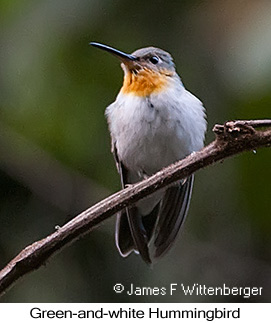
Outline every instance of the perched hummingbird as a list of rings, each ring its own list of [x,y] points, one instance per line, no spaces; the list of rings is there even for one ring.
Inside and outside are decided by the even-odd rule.
[[[152,175],[163,168],[181,159],[203,147],[206,128],[205,110],[200,100],[186,90],[180,78],[176,72],[174,63],[170,54],[163,50],[153,47],[142,48],[130,54],[125,53],[108,46],[94,42],[90,44],[108,52],[120,59],[124,75],[123,85],[115,101],[108,106],[105,113],[108,121],[112,142],[112,150],[121,179],[122,187],[135,183]],[[123,257],[128,256],[132,251],[139,253],[145,262],[150,263],[155,259],[165,254],[171,247],[186,217],[190,202],[193,183],[193,174],[191,176],[165,189],[158,191],[138,202],[133,206],[124,210],[117,215],[115,239],[117,247]]]

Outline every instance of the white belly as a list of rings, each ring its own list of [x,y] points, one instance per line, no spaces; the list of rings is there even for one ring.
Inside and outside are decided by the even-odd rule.
[[[150,175],[156,172],[162,168],[178,160],[183,158],[192,152],[202,148],[206,126],[204,115],[204,109],[200,101],[184,89],[177,97],[175,91],[167,91],[148,98],[129,95],[119,94],[116,101],[107,108],[106,112],[112,137],[116,145],[119,160],[133,173]]]

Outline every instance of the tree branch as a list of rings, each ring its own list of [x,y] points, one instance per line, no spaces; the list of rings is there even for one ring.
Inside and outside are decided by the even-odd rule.
[[[271,120],[240,120],[227,122],[223,125],[216,125],[213,129],[216,135],[216,139],[211,143],[200,151],[194,153],[182,160],[163,169],[147,179],[126,188],[112,195],[86,210],[48,236],[26,247],[13,259],[8,264],[0,273],[0,294],[6,291],[13,283],[26,274],[40,267],[51,256],[57,251],[61,250],[65,246],[96,227],[99,224],[124,208],[133,204],[144,197],[149,195],[156,191],[190,175],[193,173],[214,163],[244,151],[254,150],[261,147],[271,147],[271,129],[255,131],[255,128],[271,126]]]

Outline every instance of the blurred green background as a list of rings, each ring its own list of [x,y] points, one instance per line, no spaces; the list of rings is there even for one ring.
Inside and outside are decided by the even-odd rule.
[[[0,0],[1,73],[0,78],[0,261],[1,268],[24,247],[54,231],[56,225],[62,225],[76,214],[119,189],[120,183],[110,150],[110,140],[103,111],[115,98],[122,83],[122,73],[118,61],[109,55],[89,46],[89,41],[98,41],[128,52],[150,45],[165,49],[173,55],[178,71],[186,87],[203,101],[207,110],[208,122],[207,144],[215,138],[211,131],[214,124],[234,119],[270,118],[271,96],[271,2],[262,0],[165,1],[85,0]],[[251,301],[260,302],[271,301],[271,184],[270,149],[266,148],[234,157],[197,173],[191,208],[184,228],[172,250],[152,268],[147,267],[136,254],[124,259],[119,256],[114,244],[114,218],[110,219],[97,229],[66,248],[47,262],[45,266],[25,277],[3,296],[1,302],[157,302]],[[178,292],[171,296],[130,296],[113,293],[114,283],[121,283],[128,287],[131,282],[138,286],[168,287],[170,283],[188,284],[197,283],[212,286],[263,286],[263,295],[246,299],[234,297],[185,296]]]

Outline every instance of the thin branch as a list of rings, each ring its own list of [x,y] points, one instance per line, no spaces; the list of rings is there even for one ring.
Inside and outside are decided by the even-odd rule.
[[[8,264],[0,273],[0,294],[6,291],[13,283],[26,274],[38,268],[45,263],[45,261],[57,251],[59,251],[65,246],[96,227],[99,224],[124,208],[133,204],[144,197],[179,180],[184,178],[199,170],[231,156],[242,152],[271,146],[271,129],[256,131],[255,128],[271,126],[271,120],[250,120],[248,121],[241,120],[227,122],[223,125],[215,125],[213,130],[216,135],[216,139],[202,150],[192,154],[186,158],[171,165],[145,180],[131,186],[112,195],[86,210],[45,238],[30,245],[25,248],[13,259]]]

